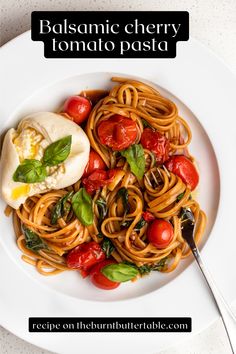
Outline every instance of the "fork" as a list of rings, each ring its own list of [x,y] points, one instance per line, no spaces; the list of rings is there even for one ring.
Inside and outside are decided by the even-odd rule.
[[[182,229],[182,235],[185,240],[190,248],[194,256],[210,290],[212,296],[215,302],[217,308],[221,316],[223,324],[227,334],[232,353],[236,353],[236,318],[222,296],[215,284],[211,276],[203,262],[198,248],[195,243],[194,238],[194,232],[195,222],[192,218],[184,221],[184,225]]]

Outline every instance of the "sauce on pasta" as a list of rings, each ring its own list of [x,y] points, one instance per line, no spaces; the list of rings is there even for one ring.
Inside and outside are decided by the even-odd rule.
[[[90,142],[91,148],[99,155],[106,167],[101,170],[97,178],[82,178],[74,184],[64,189],[51,191],[29,197],[19,209],[13,211],[13,221],[18,246],[22,253],[22,259],[35,267],[43,275],[54,275],[61,272],[75,270],[68,265],[67,259],[70,252],[80,245],[93,242],[103,245],[105,239],[113,247],[108,257],[117,264],[121,263],[141,269],[158,270],[162,272],[172,272],[182,259],[189,256],[190,251],[182,236],[186,210],[191,213],[196,223],[195,234],[195,243],[199,243],[203,235],[206,223],[206,216],[193,196],[189,179],[194,173],[190,171],[185,180],[175,167],[170,168],[167,161],[174,156],[181,156],[182,160],[186,159],[184,167],[188,170],[188,162],[194,170],[194,157],[187,150],[192,136],[191,130],[186,120],[180,116],[175,103],[163,96],[154,88],[144,83],[127,78],[113,77],[112,80],[115,84],[109,92],[104,90],[84,91],[80,94],[92,102],[93,108],[87,120],[85,130]],[[83,187],[89,192],[92,201],[93,223],[86,226],[81,223],[71,208],[71,200],[67,200],[68,211],[52,225],[51,218],[56,204],[66,195],[77,192]],[[165,247],[157,248],[147,236],[147,231],[154,219],[163,220],[173,229],[173,234]],[[28,228],[39,236],[46,246],[36,252],[27,247],[22,227]],[[130,161],[132,153],[141,153],[144,157],[144,164],[135,174]],[[115,138],[122,140],[127,139],[128,149],[111,148]],[[100,141],[107,142],[104,130],[99,134],[99,127],[103,121],[104,126],[111,136],[109,142],[104,144]],[[142,146],[144,131],[149,140]],[[118,126],[121,137],[117,138],[118,132],[112,129]],[[135,147],[138,151],[129,151],[130,157],[127,150]],[[81,267],[79,269],[89,273],[89,269]],[[140,272],[134,278],[141,276],[144,272]],[[151,222],[145,215],[151,215]],[[139,174],[143,167],[143,175]],[[133,156],[134,160],[140,156]],[[10,214],[9,207],[6,213]]]

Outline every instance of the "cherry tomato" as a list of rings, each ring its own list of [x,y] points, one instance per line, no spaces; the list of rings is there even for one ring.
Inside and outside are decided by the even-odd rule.
[[[177,155],[170,157],[170,158],[165,164],[168,170],[172,172],[181,178],[186,185],[193,191],[196,187],[199,181],[199,176],[197,171],[194,165],[188,158],[183,155]]]
[[[93,172],[98,169],[103,170],[107,169],[106,168],[106,165],[98,153],[92,149],[91,148],[89,156],[89,160],[85,168],[83,175],[83,177],[87,177],[88,176]]]
[[[137,126],[135,122],[131,119],[124,117],[120,115],[113,115],[113,116],[101,122],[98,126],[98,135],[101,143],[111,148],[116,151],[120,151],[127,148],[136,141],[137,133]]]
[[[143,147],[153,152],[156,156],[156,161],[161,164],[168,160],[168,156],[170,148],[170,143],[168,139],[163,135],[157,131],[154,131],[150,128],[145,128],[142,134],[141,139],[141,143]]]
[[[86,243],[79,245],[73,249],[68,253],[66,261],[69,268],[76,269],[84,271],[81,276],[85,275],[88,270],[94,265],[99,262],[104,260],[105,258],[105,254],[100,246],[97,242],[93,241],[92,242]]]
[[[154,220],[155,220],[155,216],[151,213],[148,211],[144,211],[142,214],[143,219],[148,223]]]
[[[72,119],[75,123],[80,124],[85,121],[88,117],[92,108],[92,106],[90,102],[87,98],[80,96],[71,96],[65,101],[64,108],[64,112],[68,114]]]
[[[116,169],[106,170],[108,171],[97,169],[89,175],[89,176],[82,179],[82,183],[86,190],[89,194],[93,194],[96,190],[98,190],[111,182],[112,182],[116,172]]]
[[[80,269],[79,271],[82,277],[82,278],[86,278],[89,274],[89,270]]]
[[[116,263],[115,261],[111,260],[105,260],[97,264],[91,269],[90,273],[90,277],[91,281],[96,287],[107,290],[111,290],[117,288],[120,284],[119,282],[115,282],[110,280],[104,275],[102,274],[101,269],[105,266],[109,264]]]
[[[156,219],[148,226],[147,233],[147,237],[150,243],[151,243],[156,247],[159,249],[162,249],[168,246],[172,239],[173,239],[174,233],[173,227],[170,222],[167,221],[162,219]]]

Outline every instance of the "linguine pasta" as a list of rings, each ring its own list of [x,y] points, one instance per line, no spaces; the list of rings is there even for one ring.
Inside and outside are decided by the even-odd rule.
[[[35,266],[42,275],[54,275],[67,270],[72,270],[67,266],[66,259],[67,253],[79,245],[93,240],[101,244],[105,237],[109,239],[114,247],[111,256],[118,262],[128,262],[140,267],[145,265],[154,266],[165,259],[165,265],[160,271],[165,272],[171,272],[176,268],[181,260],[189,255],[190,251],[182,236],[183,220],[183,210],[188,209],[193,214],[196,225],[195,232],[195,243],[199,243],[203,235],[206,223],[206,216],[196,200],[192,198],[191,191],[188,185],[177,175],[167,169],[164,164],[157,164],[153,152],[145,148],[144,152],[145,160],[145,169],[143,177],[139,178],[133,174],[126,159],[118,152],[101,143],[98,134],[98,125],[112,116],[117,114],[130,119],[136,123],[137,135],[134,143],[139,144],[145,126],[162,133],[170,141],[170,155],[185,155],[194,163],[194,158],[189,154],[188,149],[192,134],[188,123],[178,114],[178,110],[174,102],[164,97],[154,88],[144,83],[125,78],[113,77],[112,81],[116,84],[105,97],[98,101],[91,112],[85,129],[92,148],[101,156],[108,169],[116,169],[117,173],[111,181],[97,190],[92,197],[93,223],[85,227],[78,219],[70,207],[68,212],[53,225],[51,221],[51,213],[57,202],[70,191],[75,192],[81,187],[81,181],[67,188],[59,190],[52,190],[43,194],[38,194],[28,198],[24,204],[17,210],[13,210],[13,219],[18,248],[23,252],[22,259],[26,262]],[[169,245],[159,250],[147,238],[148,223],[143,221],[143,211],[148,211],[156,218],[169,221],[173,227],[174,235]],[[45,249],[34,252],[26,247],[25,237],[21,226],[28,228],[39,235],[46,245]],[[126,191],[128,208],[125,208],[122,198],[118,198],[119,192],[123,187]],[[105,217],[101,220],[101,211],[99,207],[99,201],[105,205],[106,211]]]

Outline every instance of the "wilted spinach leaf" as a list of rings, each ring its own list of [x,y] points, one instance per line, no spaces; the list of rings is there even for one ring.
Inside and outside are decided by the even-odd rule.
[[[123,206],[124,210],[124,214],[128,213],[129,211],[128,195],[128,191],[127,188],[123,187],[121,188],[120,188],[117,194],[117,199],[120,198],[122,199]]]
[[[66,195],[59,199],[59,200],[55,205],[52,211],[51,216],[51,224],[56,224],[58,219],[63,217],[63,216],[69,212],[71,206],[70,205],[69,206],[67,202],[71,201],[72,197],[74,192],[72,190],[70,193],[69,191]]]
[[[42,249],[48,249],[48,247],[46,243],[34,232],[30,229],[24,226],[22,228],[25,238],[26,246],[30,251],[36,252]]]
[[[104,239],[102,243],[101,247],[104,252],[106,256],[106,258],[109,258],[111,254],[115,249],[114,245],[113,244],[109,238],[105,237],[104,238]]]

